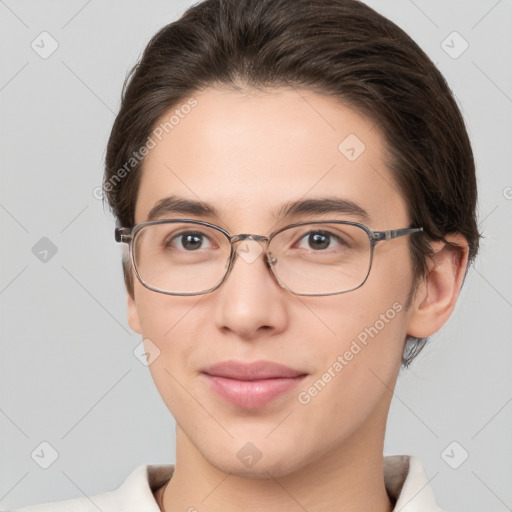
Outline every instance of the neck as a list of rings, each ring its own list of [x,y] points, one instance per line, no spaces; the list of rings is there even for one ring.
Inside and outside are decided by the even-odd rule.
[[[385,489],[383,473],[383,441],[385,425],[367,422],[348,439],[311,463],[283,476],[264,478],[250,478],[225,473],[209,463],[197,450],[183,431],[177,426],[177,454],[174,474],[162,494],[162,507],[165,512],[189,511],[226,512],[243,510],[249,512],[270,512],[286,510],[291,511],[325,512],[337,510],[360,512],[371,510],[375,512],[391,512],[394,504],[390,500]]]

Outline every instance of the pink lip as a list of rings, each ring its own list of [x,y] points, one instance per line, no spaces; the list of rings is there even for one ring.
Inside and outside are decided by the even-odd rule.
[[[306,373],[276,363],[265,361],[260,361],[249,363],[244,363],[233,361],[227,361],[210,366],[203,370],[211,388],[224,399],[233,405],[243,408],[255,408],[262,407],[280,395],[296,386],[304,377]]]

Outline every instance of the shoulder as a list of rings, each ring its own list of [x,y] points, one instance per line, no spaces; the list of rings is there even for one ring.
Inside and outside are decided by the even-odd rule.
[[[117,489],[90,496],[83,496],[76,498],[38,504],[15,509],[9,512],[98,512],[98,510],[105,512],[161,512],[154,498],[153,492],[167,481],[172,475],[174,465],[146,465],[139,466],[131,472],[121,485]]]

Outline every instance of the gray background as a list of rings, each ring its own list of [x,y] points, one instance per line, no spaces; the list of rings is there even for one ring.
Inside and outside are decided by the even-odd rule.
[[[0,292],[1,307],[0,506],[4,509],[113,490],[140,463],[174,463],[174,422],[156,390],[148,370],[132,353],[141,340],[127,326],[125,297],[120,266],[121,249],[113,240],[114,221],[93,193],[101,183],[105,145],[118,107],[123,78],[155,31],[178,17],[191,2],[174,0],[128,1],[46,1],[0,0],[1,104],[1,154],[0,221],[2,230]],[[465,284],[456,312],[445,329],[435,336],[410,371],[401,373],[390,413],[384,454],[405,453],[420,456],[440,506],[455,511],[512,510],[512,457],[511,321],[512,143],[512,1],[372,0],[369,4],[404,28],[432,58],[447,78],[462,108],[474,146],[480,190],[479,220],[485,235],[480,256]],[[30,45],[45,30],[59,43],[56,51],[44,60]],[[36,255],[42,237],[50,239],[58,251],[43,263]],[[43,441],[50,444],[59,456],[47,470],[39,466],[50,462],[51,450]],[[460,55],[466,40],[470,47]]]

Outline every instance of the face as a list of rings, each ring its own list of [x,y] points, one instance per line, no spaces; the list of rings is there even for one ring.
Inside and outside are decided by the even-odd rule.
[[[173,296],[150,291],[134,279],[134,298],[128,297],[129,325],[144,338],[148,352],[159,354],[148,367],[164,401],[176,420],[178,432],[178,455],[182,447],[218,469],[240,475],[285,475],[340,453],[379,447],[382,441],[390,399],[400,365],[407,328],[406,304],[413,277],[407,236],[376,244],[371,273],[363,286],[348,293],[326,296],[297,296],[282,288],[270,274],[262,254],[251,262],[238,257],[229,276],[215,292],[195,296]],[[345,220],[365,223],[374,231],[408,227],[407,207],[387,167],[383,138],[373,123],[337,101],[306,90],[281,88],[260,92],[241,93],[211,88],[193,95],[197,103],[166,133],[158,132],[161,139],[146,157],[136,204],[135,223],[145,222],[151,209],[163,198],[176,196],[213,205],[218,216],[166,212],[161,218],[187,218],[208,221],[226,228],[231,235],[242,233],[265,235],[290,223],[312,220]],[[289,201],[334,197],[355,203],[368,214],[365,220],[356,212],[309,213],[276,221],[273,213]],[[287,371],[269,366],[264,362],[287,366]],[[251,369],[255,371],[253,383],[246,382]],[[174,109],[161,119],[168,120]]]

